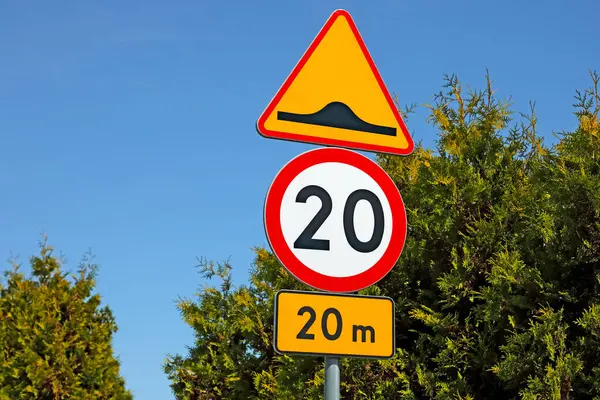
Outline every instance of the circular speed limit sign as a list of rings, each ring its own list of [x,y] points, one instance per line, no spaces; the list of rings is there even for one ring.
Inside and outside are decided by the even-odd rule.
[[[406,214],[402,198],[393,181],[375,162],[353,151],[337,148],[321,148],[303,153],[286,164],[274,179],[266,197],[264,218],[266,234],[274,254],[293,276],[313,288],[335,292],[354,292],[374,284],[386,275],[394,266],[402,251],[406,236]]]

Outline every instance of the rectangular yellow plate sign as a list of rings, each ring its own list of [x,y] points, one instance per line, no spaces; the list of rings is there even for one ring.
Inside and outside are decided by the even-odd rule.
[[[394,301],[390,298],[382,297],[282,290],[277,293],[275,300],[274,348],[278,353],[290,354],[324,356],[324,355],[370,358],[391,358],[395,351]]]

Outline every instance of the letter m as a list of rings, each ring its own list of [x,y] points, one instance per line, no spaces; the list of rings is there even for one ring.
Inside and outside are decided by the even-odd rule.
[[[352,337],[353,342],[357,342],[357,338],[359,331],[361,334],[361,340],[363,343],[366,342],[367,338],[367,333],[370,333],[370,342],[373,343],[375,342],[375,332],[374,328],[370,326],[354,325],[353,326],[353,333],[352,331],[353,339]]]

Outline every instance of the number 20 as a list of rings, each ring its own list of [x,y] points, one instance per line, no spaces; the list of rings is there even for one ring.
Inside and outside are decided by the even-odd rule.
[[[368,253],[377,249],[381,243],[383,237],[384,227],[384,215],[381,202],[377,196],[371,191],[364,189],[358,189],[350,194],[345,204],[343,214],[343,224],[345,236],[348,243],[355,250],[362,253]],[[296,202],[305,203],[310,197],[315,196],[321,200],[321,208],[299,236],[294,243],[294,248],[300,249],[319,250],[329,251],[330,247],[330,241],[325,239],[316,239],[313,237],[318,230],[329,216],[332,210],[332,200],[330,195],[324,188],[314,185],[309,185],[300,190],[296,197]],[[354,216],[356,205],[361,200],[365,200],[369,202],[373,211],[374,217],[374,227],[372,235],[368,241],[364,242],[357,237],[354,222]]]

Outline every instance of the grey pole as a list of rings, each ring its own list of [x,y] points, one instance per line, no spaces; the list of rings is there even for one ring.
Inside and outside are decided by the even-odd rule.
[[[324,385],[325,389],[325,393],[324,400],[340,400],[340,375],[339,358],[335,357],[325,357],[325,380]]]

